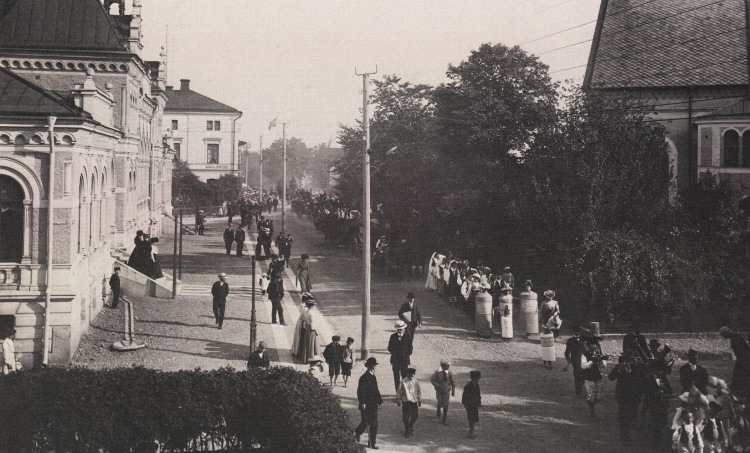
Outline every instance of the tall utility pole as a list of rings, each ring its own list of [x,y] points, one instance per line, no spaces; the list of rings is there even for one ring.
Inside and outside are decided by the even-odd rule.
[[[355,67],[355,75],[363,77],[363,130],[364,134],[363,147],[363,204],[362,208],[363,212],[363,267],[364,293],[362,313],[361,358],[364,360],[368,358],[369,352],[369,337],[368,332],[371,301],[371,244],[370,237],[371,233],[370,186],[370,138],[368,108],[368,104],[369,98],[368,94],[369,76],[377,73],[377,65],[374,73],[358,73]]]
[[[287,123],[282,123],[282,130],[283,152],[283,176],[282,199],[281,226],[281,231],[285,233],[285,205],[286,201],[287,179],[287,147],[285,135],[286,127]]]
[[[263,176],[263,152],[262,141],[263,135],[260,135],[260,144],[259,148],[260,152],[260,166],[259,164],[260,169],[259,190],[260,195],[262,196],[263,182],[262,180]]]

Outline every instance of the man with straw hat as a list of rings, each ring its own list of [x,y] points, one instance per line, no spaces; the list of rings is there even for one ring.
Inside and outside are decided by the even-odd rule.
[[[392,367],[395,387],[397,392],[401,381],[407,376],[407,371],[410,364],[410,356],[412,353],[412,339],[407,329],[406,323],[400,320],[395,323],[396,332],[391,335],[388,346],[388,350],[391,355],[390,362]]]

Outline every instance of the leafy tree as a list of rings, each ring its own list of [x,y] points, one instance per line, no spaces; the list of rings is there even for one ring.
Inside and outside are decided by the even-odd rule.
[[[226,201],[233,201],[238,199],[244,180],[245,179],[233,174],[225,174],[218,178],[211,188],[212,194],[211,192],[212,204],[219,205]]]
[[[503,45],[486,43],[471,53],[468,59],[457,66],[450,65],[446,75],[452,81],[435,88],[434,95],[437,120],[444,149],[460,154],[476,153],[493,160],[509,158],[509,151],[525,149],[532,141],[537,131],[546,127],[553,121],[557,99],[556,85],[551,82],[547,67],[536,57],[527,53],[517,46],[510,48]]]
[[[283,179],[283,142],[281,138],[272,143],[269,147],[263,150],[263,159],[264,187],[269,188],[276,184],[280,184]],[[293,178],[300,180],[306,173],[311,154],[304,142],[297,138],[293,137],[287,139],[287,180],[289,181]]]
[[[210,204],[210,200],[208,186],[203,182],[191,171],[186,162],[179,160],[174,161],[174,166],[172,172],[172,202],[174,207],[181,208],[195,208],[196,210],[202,205]]]

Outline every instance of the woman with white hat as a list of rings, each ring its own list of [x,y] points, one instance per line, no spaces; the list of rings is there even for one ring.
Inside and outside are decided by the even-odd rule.
[[[301,338],[300,350],[298,352],[298,357],[306,364],[311,357],[320,355],[318,340],[318,331],[323,325],[324,321],[322,315],[316,306],[316,302],[313,296],[310,294],[305,302],[307,309],[301,316],[303,320],[303,331]]]
[[[540,306],[540,317],[542,328],[547,328],[552,332],[555,339],[558,337],[560,327],[562,322],[560,318],[560,311],[558,301],[554,300],[556,293],[552,290],[547,290],[543,293],[546,299]]]

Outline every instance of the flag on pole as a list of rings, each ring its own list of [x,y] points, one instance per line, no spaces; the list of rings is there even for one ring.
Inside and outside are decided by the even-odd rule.
[[[268,129],[270,130],[271,128],[276,127],[278,118],[274,118],[269,124],[269,125]]]

